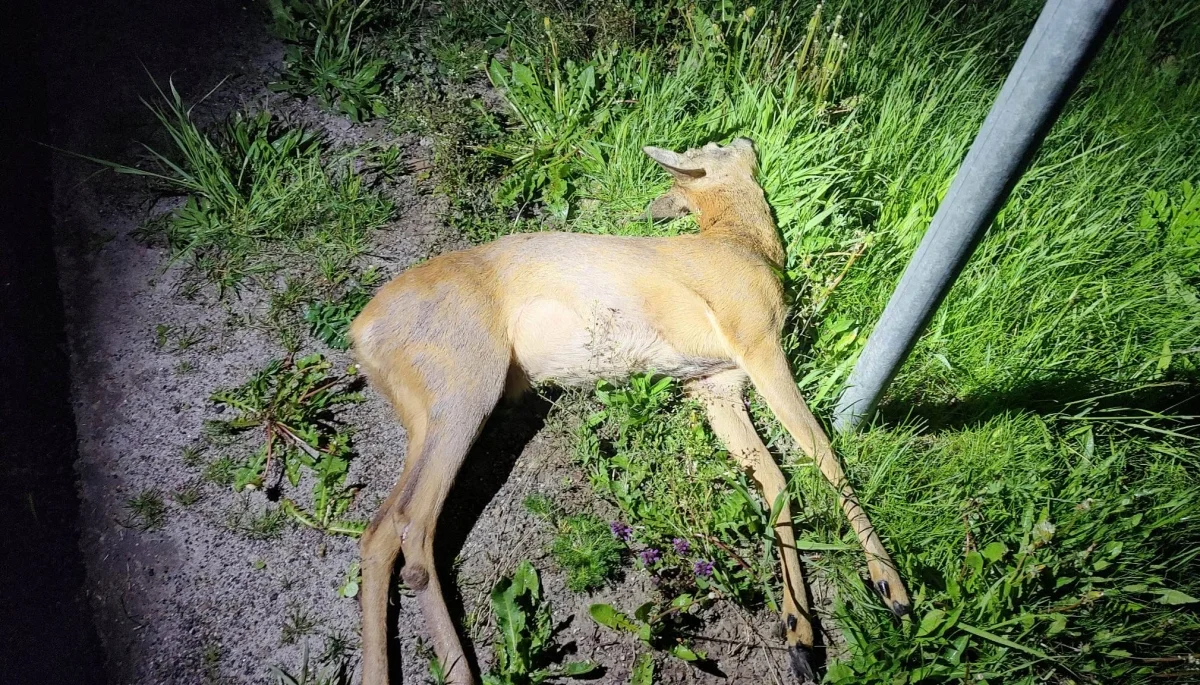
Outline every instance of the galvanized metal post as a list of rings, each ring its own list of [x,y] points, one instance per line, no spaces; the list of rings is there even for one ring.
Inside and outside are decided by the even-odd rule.
[[[1126,4],[1125,0],[1048,0],[927,231],[868,340],[839,400],[834,420],[837,431],[851,431],[874,413],[878,400],[899,369],[1034,154]]]

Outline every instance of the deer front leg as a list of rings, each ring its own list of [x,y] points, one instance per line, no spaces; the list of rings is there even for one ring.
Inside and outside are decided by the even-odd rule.
[[[812,458],[824,476],[837,490],[840,504],[865,551],[872,584],[889,608],[898,616],[906,615],[911,609],[910,600],[893,562],[850,485],[823,429],[804,401],[794,381],[784,353],[777,343],[764,342],[739,355],[738,361],[772,411],[806,454]]]
[[[783,594],[783,618],[792,670],[804,682],[816,681],[812,660],[814,631],[799,558],[795,547],[790,506],[786,497],[781,500],[779,495],[786,490],[786,479],[759,437],[745,409],[742,397],[747,375],[739,370],[719,374],[688,384],[688,391],[703,404],[711,427],[728,451],[759,486],[769,507],[779,500],[781,508],[774,528],[781,559]]]

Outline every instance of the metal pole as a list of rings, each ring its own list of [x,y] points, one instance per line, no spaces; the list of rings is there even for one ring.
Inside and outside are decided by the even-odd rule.
[[[879,399],[937,309],[1034,154],[1126,4],[1125,0],[1048,0],[920,244],[891,297],[850,376],[835,413],[834,424],[839,433],[852,430],[873,414]]]

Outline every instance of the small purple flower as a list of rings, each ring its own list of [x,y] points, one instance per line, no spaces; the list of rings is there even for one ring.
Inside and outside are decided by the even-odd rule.
[[[639,557],[641,561],[646,567],[650,567],[661,559],[661,551],[655,548],[647,548],[639,553]]]
[[[694,563],[694,572],[696,576],[704,578],[711,577],[714,567],[712,562],[704,560],[701,560]]]
[[[672,542],[675,551],[680,555],[686,555],[690,550],[690,545],[687,540],[680,538],[675,538]]]
[[[630,542],[633,534],[633,528],[622,522],[616,521],[610,522],[610,530],[615,537],[625,542]]]

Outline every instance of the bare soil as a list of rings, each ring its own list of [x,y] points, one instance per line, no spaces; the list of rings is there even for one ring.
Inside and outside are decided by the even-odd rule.
[[[251,287],[230,304],[207,294],[190,301],[179,294],[180,268],[169,266],[165,249],[137,240],[133,232],[176,200],[154,196],[138,179],[97,173],[97,166],[60,154],[54,168],[54,212],[61,285],[66,307],[74,410],[78,425],[81,546],[87,572],[87,590],[106,658],[109,681],[116,683],[267,682],[272,664],[295,669],[306,641],[315,656],[338,634],[357,642],[359,606],[336,592],[358,554],[356,541],[292,526],[278,540],[254,541],[227,528],[230,511],[265,507],[264,494],[237,495],[227,488],[201,483],[202,500],[185,508],[169,496],[199,481],[201,468],[186,465],[180,455],[200,437],[204,420],[216,416],[210,393],[239,384],[283,351],[266,331],[229,324],[229,312],[263,311],[263,293]],[[266,89],[283,55],[257,10],[229,0],[92,0],[47,3],[48,50],[46,56],[55,147],[126,162],[136,159],[136,141],[154,141],[155,125],[139,99],[154,92],[147,72],[164,84],[169,76],[192,102],[225,78],[223,85],[196,110],[201,118],[216,119],[240,107],[269,107],[344,144],[388,137],[379,126],[359,126]],[[520,506],[525,496],[536,490],[578,509],[598,507],[571,461],[563,433],[543,427],[547,405],[534,398],[517,407],[501,409],[491,421],[458,484],[439,530],[441,569],[457,592],[450,602],[484,669],[492,656],[487,594],[493,583],[526,557],[540,570],[558,621],[568,621],[560,639],[606,668],[598,683],[627,683],[637,640],[597,627],[586,614],[589,603],[603,601],[631,609],[655,594],[648,576],[630,569],[621,582],[589,596],[570,593],[546,552],[550,531]],[[708,611],[696,645],[713,657],[721,674],[706,673],[676,660],[660,659],[659,683],[761,683],[790,680],[774,616],[719,603]],[[430,254],[463,244],[437,220],[439,204],[414,178],[403,178],[387,190],[398,205],[397,219],[378,233],[370,262],[392,275]],[[399,474],[405,452],[405,437],[382,397],[370,393],[342,417],[355,426],[358,452],[349,480],[365,484],[353,515],[367,519]],[[424,629],[414,598],[401,594],[398,631],[405,683],[427,682],[427,665],[417,648]],[[131,526],[126,500],[149,488],[164,495],[168,510],[164,528],[147,532]],[[159,325],[201,330],[202,342],[180,353],[154,344]],[[311,635],[283,645],[283,626],[298,610],[317,621]],[[409,159],[426,158],[426,141],[400,138]],[[323,350],[339,368],[351,363],[346,354]]]

